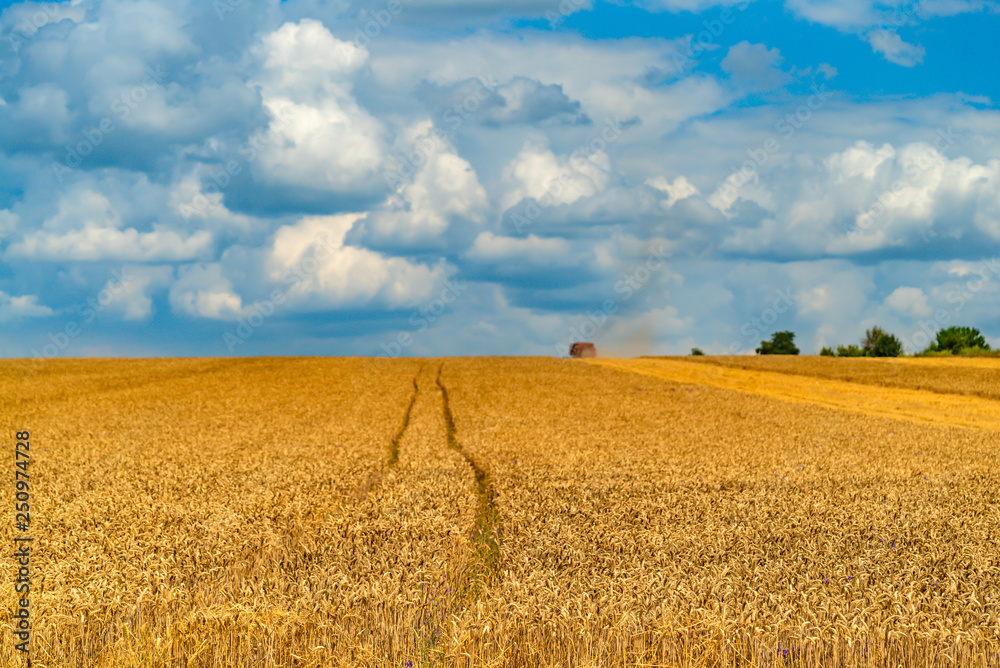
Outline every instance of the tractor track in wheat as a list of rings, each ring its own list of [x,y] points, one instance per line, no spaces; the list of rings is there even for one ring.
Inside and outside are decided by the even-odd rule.
[[[394,469],[398,466],[400,455],[400,445],[409,427],[414,407],[419,395],[418,379],[425,366],[421,365],[414,377],[412,382],[413,390],[399,428],[390,440],[388,450],[388,458],[386,464],[378,470],[372,473],[369,477],[361,486],[359,492],[359,498],[367,497],[381,484],[388,470]]]
[[[393,468],[397,466],[400,454],[400,444],[409,426],[414,406],[416,404],[419,394],[418,378],[423,371],[425,365],[421,365],[413,379],[412,383],[413,387],[413,393],[404,415],[402,423],[390,443],[389,467]]]
[[[477,596],[480,586],[495,574],[499,565],[502,530],[499,512],[496,506],[496,494],[489,469],[484,466],[460,443],[447,389],[441,378],[444,366],[443,362],[438,370],[436,381],[442,396],[442,407],[446,430],[448,447],[458,452],[466,461],[474,474],[478,501],[475,524],[470,540],[474,555],[474,559],[467,574],[472,596]]]

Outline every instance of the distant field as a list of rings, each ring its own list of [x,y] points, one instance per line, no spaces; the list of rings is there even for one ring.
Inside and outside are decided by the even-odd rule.
[[[597,362],[603,366],[649,375],[667,380],[732,389],[797,403],[805,403],[880,417],[885,416],[931,424],[1000,430],[1000,414],[996,400],[973,394],[963,395],[938,389],[956,378],[935,376],[934,389],[928,390],[923,368],[868,360],[867,368],[862,369],[867,383],[848,381],[855,374],[826,363],[824,358],[800,358],[798,367],[784,360],[776,363],[733,363],[730,358],[710,358],[716,363],[696,363],[689,357],[628,360],[601,360]],[[902,374],[894,383],[880,382],[882,378],[894,378],[893,374]]]
[[[989,383],[1000,371],[1000,360],[883,361],[810,358],[692,358],[575,361],[540,358],[472,358],[436,360],[305,359],[0,362],[0,421],[12,444],[15,430],[32,432],[34,666],[301,666],[1000,666],[1000,404]],[[14,585],[5,577],[0,665],[19,665],[10,644]],[[12,510],[0,535],[12,545]]]
[[[802,375],[865,384],[966,395],[973,395],[1000,400],[1000,358],[987,357],[981,358],[835,358],[815,356],[792,356],[768,355],[764,356],[694,356],[679,358],[662,358],[710,364],[743,369]]]

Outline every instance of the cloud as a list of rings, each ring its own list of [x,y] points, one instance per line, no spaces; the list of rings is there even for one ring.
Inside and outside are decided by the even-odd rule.
[[[589,10],[593,5],[593,0],[402,0],[398,11],[384,0],[286,0],[286,11],[293,16],[319,16],[332,23],[339,21],[349,21],[363,28],[373,21],[382,29],[400,24],[420,26],[432,22],[438,25],[444,23],[478,21],[487,23],[515,16],[530,17],[549,16],[565,17],[580,11]],[[371,32],[378,37],[382,33],[372,28]]]
[[[0,209],[0,241],[2,241],[17,229],[20,221],[19,216],[6,209]]]
[[[786,0],[785,5],[800,17],[813,22],[833,27],[846,32],[859,32],[878,25],[893,25],[898,27],[915,23],[920,20],[934,17],[949,16],[965,13],[973,13],[995,8],[995,4],[978,0],[921,0],[917,2],[907,3],[882,2],[874,0]]]
[[[836,28],[843,31],[848,32],[871,26],[879,22],[882,16],[875,3],[871,0],[785,0],[785,6],[798,16],[812,22]]]
[[[693,196],[681,203],[706,201],[729,218],[716,243],[722,252],[767,257],[875,256],[879,253],[911,258],[976,253],[999,234],[994,212],[1000,200],[996,171],[998,164],[988,151],[978,151],[978,159],[968,158],[976,132],[932,125],[948,115],[923,118],[911,115],[917,107],[928,113],[933,105],[908,105],[846,110],[837,106],[822,110],[789,140],[771,134],[777,152],[769,154],[758,148],[767,140],[767,133],[746,136],[744,158],[751,153],[767,157],[746,176],[721,185],[704,198]],[[887,137],[884,127],[896,126],[895,142],[871,143],[850,138],[859,134]],[[897,125],[899,117],[882,116],[895,113],[911,119],[909,130]],[[699,178],[688,171],[686,179],[695,184]],[[813,133],[812,127],[821,128],[826,140]],[[725,130],[715,141],[728,141]],[[702,140],[702,151],[715,144]],[[821,142],[829,145],[826,151],[818,148]],[[912,137],[924,137],[927,141],[912,141]]]
[[[390,90],[413,90],[424,80],[438,86],[447,86],[481,77],[507,83],[520,77],[536,81],[542,86],[557,86],[568,99],[580,103],[580,109],[598,124],[616,115],[626,119],[635,116],[640,106],[654,108],[661,100],[638,83],[653,66],[673,77],[682,75],[672,56],[684,53],[687,46],[685,39],[630,39],[589,41],[575,36],[546,33],[527,34],[527,39],[498,34],[481,33],[459,39],[432,42],[401,39],[380,43],[379,50],[372,50],[371,69],[376,82]],[[659,109],[661,115],[669,110]]]
[[[838,69],[827,63],[821,63],[817,68],[820,73],[824,75],[827,80],[831,79],[837,76],[838,73]]]
[[[512,263],[534,265],[539,268],[543,265],[555,263],[563,264],[562,259],[569,251],[569,243],[563,239],[542,239],[530,234],[527,238],[500,237],[488,232],[483,232],[476,240],[466,257],[473,262],[494,265]]]
[[[826,158],[823,163],[825,168],[837,182],[844,182],[859,178],[870,181],[874,179],[880,167],[895,158],[897,152],[890,144],[884,144],[877,149],[868,143],[860,140],[853,146],[839,153],[834,154]]]
[[[84,21],[87,9],[78,2],[28,2],[18,3],[4,8],[0,15],[0,27],[8,31],[9,43],[19,46],[38,36],[40,32],[58,24],[62,21],[67,20],[73,23],[80,23]]]
[[[541,143],[529,141],[523,145],[519,154],[504,168],[504,182],[509,184],[500,204],[505,210],[526,198],[540,199],[547,194],[553,202],[560,204],[570,204],[582,198],[591,197],[605,190],[611,182],[611,164],[606,152],[598,151],[588,156],[580,155],[558,157]]]
[[[427,301],[446,278],[446,266],[440,263],[433,267],[413,263],[401,258],[384,256],[370,250],[344,245],[344,237],[359,217],[358,213],[353,215],[307,217],[294,224],[282,227],[276,234],[266,262],[268,276],[274,285],[291,285],[286,294],[291,309],[310,311],[358,307],[394,309],[416,306]]]
[[[242,38],[235,31],[212,29],[219,21],[209,3],[118,2],[107,0],[87,0],[69,3],[29,3],[4,9],[0,23],[12,22],[13,50],[0,58],[0,69],[4,74],[0,94],[8,103],[0,106],[0,149],[35,153],[88,172],[111,166],[155,172],[186,142],[198,142],[215,133],[245,127],[262,118],[259,101],[246,84],[245,72],[240,70],[251,35]],[[36,33],[21,40],[19,12],[31,17],[57,16]],[[12,44],[12,39],[0,40],[0,48]],[[235,29],[240,22],[234,19],[225,25]],[[257,19],[270,13],[262,8]]]
[[[726,7],[740,6],[741,8],[749,4],[754,0],[643,0],[640,4],[644,7],[652,11],[663,11],[675,13],[684,12],[700,13],[717,6]]]
[[[141,233],[134,229],[122,230],[86,224],[83,228],[62,234],[38,232],[26,236],[20,241],[11,245],[7,252],[8,258],[28,258],[61,261],[97,261],[101,260],[150,261],[180,261],[193,259],[205,255],[211,248],[211,237],[206,231],[197,232],[186,238],[175,232],[154,227],[153,231]]]
[[[744,86],[757,90],[771,90],[782,86],[791,81],[791,77],[780,69],[780,65],[783,60],[777,48],[769,48],[763,44],[752,44],[747,41],[741,41],[730,48],[726,56],[721,62],[722,69],[731,75],[739,85]]]
[[[473,122],[495,127],[511,124],[534,125],[557,124],[590,124],[590,120],[581,110],[580,102],[571,100],[564,92],[561,85],[553,84],[545,85],[531,78],[519,76],[499,85],[490,82],[489,89],[484,90],[483,80],[477,79],[458,82],[443,87],[426,81],[417,91],[417,95],[430,105],[435,112],[452,128],[470,116]]]
[[[497,92],[504,104],[491,112],[488,122],[495,126],[511,123],[535,125],[551,122],[573,124],[590,122],[586,115],[582,114],[580,102],[571,100],[564,92],[561,85],[555,84],[543,85],[539,81],[524,77],[516,77],[500,87]]]
[[[127,261],[140,262],[189,260],[204,256],[212,250],[212,235],[204,230],[185,234],[160,223],[151,222],[147,231],[126,227],[118,206],[108,194],[97,188],[81,185],[68,190],[59,198],[57,210],[43,221],[41,228],[32,231],[24,230],[24,234],[7,248],[5,255],[7,259],[22,258],[55,261]]]
[[[1000,240],[1000,164],[995,157],[1000,118],[983,94],[876,98],[837,74],[840,61],[785,65],[786,44],[717,34],[727,50],[689,54],[690,38],[679,29],[719,19],[724,5],[737,16],[772,12],[764,4],[677,0],[645,3],[650,11],[707,12],[668,22],[665,38],[590,38],[556,15],[594,10],[591,26],[620,8],[587,2],[412,0],[367,39],[355,38],[388,5],[382,0],[246,0],[220,17],[212,3],[85,0],[73,3],[17,4],[0,14],[0,315],[10,323],[11,351],[31,350],[30,323],[109,289],[108,272],[126,265],[128,280],[73,354],[96,350],[216,354],[221,333],[271,299],[277,308],[239,353],[320,352],[380,353],[379,338],[406,329],[409,316],[433,302],[448,279],[468,286],[410,352],[551,353],[573,322],[608,299],[654,241],[672,250],[669,266],[604,326],[601,343],[680,353],[697,344],[724,353],[734,341],[753,348],[740,329],[791,285],[801,296],[780,327],[801,329],[802,347],[857,340],[867,322],[905,328],[972,278],[957,275]],[[886,3],[787,0],[794,16],[869,41],[877,58],[916,67],[924,54],[913,35],[935,17],[989,9],[983,2],[919,2],[897,25]],[[966,307],[989,335],[1000,334],[996,293],[984,287]],[[826,54],[844,39],[831,31],[811,30]],[[835,87],[819,103],[803,90],[811,80]],[[745,182],[723,186],[749,160],[755,163]],[[22,18],[38,14],[41,27],[18,32]],[[122,327],[155,319],[158,328]]]
[[[452,226],[468,228],[484,224],[489,197],[469,162],[460,157],[450,141],[427,120],[416,125],[402,136],[400,156],[386,171],[384,176],[394,187],[394,192],[385,203],[359,222],[350,236],[351,240],[372,247],[387,249],[430,247],[441,248],[446,241],[445,235]]]
[[[231,321],[235,321],[249,311],[244,306],[241,296],[237,295],[231,281],[224,275],[222,266],[218,263],[192,265],[181,268],[178,279],[172,285],[169,292],[169,300],[174,313],[192,317]]]
[[[271,182],[340,193],[372,189],[385,155],[385,134],[380,122],[360,106],[353,97],[353,77],[368,59],[367,52],[334,37],[319,21],[304,19],[297,23],[287,23],[263,38],[256,52],[262,63],[262,70],[255,83],[260,86],[264,106],[272,117],[268,130],[275,136],[261,149],[259,163],[255,163],[259,176]]]
[[[983,0],[920,0],[917,6],[917,10],[922,17],[932,17],[939,16],[943,17],[952,16],[964,13],[978,12],[986,10],[996,10],[996,3]]]
[[[934,311],[928,302],[927,296],[922,289],[914,287],[899,287],[890,294],[885,300],[884,304],[899,315],[915,317],[926,317],[931,315]]]
[[[880,29],[871,31],[865,35],[865,39],[869,42],[874,52],[882,54],[889,61],[905,67],[912,67],[922,62],[925,54],[925,49],[917,45],[908,44],[893,30]]]
[[[16,124],[22,132],[32,132],[40,135],[50,142],[65,142],[70,138],[66,126],[74,119],[74,114],[70,109],[70,98],[66,91],[52,84],[40,84],[20,89],[17,101],[5,105],[0,111],[8,116],[8,123]]]
[[[111,313],[118,313],[124,321],[146,321],[154,315],[153,294],[171,286],[174,276],[173,266],[125,266],[121,273],[122,279],[115,278],[109,279],[101,292],[112,295],[111,302],[104,308]]]
[[[646,184],[662,192],[666,193],[668,197],[663,203],[663,207],[668,209],[681,200],[700,194],[699,190],[693,185],[683,176],[679,176],[672,182],[668,182],[666,178],[662,176],[658,176],[646,181]]]
[[[980,12],[996,8],[995,4],[978,0],[923,0],[911,3],[886,3],[869,0],[786,0],[784,5],[797,16],[809,21],[834,28],[844,33],[857,34],[870,44],[874,52],[881,55],[890,62],[906,67],[912,67],[922,62],[925,50],[922,46],[906,43],[898,33],[898,29],[915,25],[932,18],[937,17]]]
[[[38,303],[39,297],[33,295],[15,296],[10,295],[0,290],[0,321],[5,323],[26,318],[41,318],[54,316],[55,312],[50,308]]]

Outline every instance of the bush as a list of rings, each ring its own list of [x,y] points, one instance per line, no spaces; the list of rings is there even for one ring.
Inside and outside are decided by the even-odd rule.
[[[863,348],[867,356],[876,357],[897,357],[902,354],[903,350],[902,344],[898,338],[876,326],[866,331],[866,335],[863,341]]]
[[[691,349],[691,351],[690,355],[693,356],[704,356],[704,352],[699,348],[695,347]]]
[[[838,346],[836,355],[839,357],[861,357],[865,356],[865,350],[855,344],[851,344],[847,346]]]
[[[990,355],[994,353],[988,345],[984,347],[977,346],[975,347],[962,348],[957,354],[961,355],[970,356]]]
[[[989,346],[978,329],[967,327],[960,327],[955,326],[938,330],[936,339],[927,350],[927,352],[942,352],[949,351],[953,354],[967,354],[960,352],[965,349],[971,349],[978,352],[974,352],[970,354],[980,354],[991,351]]]
[[[950,350],[942,351],[934,350],[929,348],[918,355],[918,356],[923,357],[950,357],[954,355]]]
[[[828,347],[823,347],[820,352],[820,356],[825,356],[834,357],[836,354],[832,348]]]
[[[769,354],[780,355],[798,355],[800,351],[794,344],[794,339],[795,335],[792,331],[775,332],[772,337],[771,341],[762,341],[760,347],[755,350],[757,354],[765,355]]]

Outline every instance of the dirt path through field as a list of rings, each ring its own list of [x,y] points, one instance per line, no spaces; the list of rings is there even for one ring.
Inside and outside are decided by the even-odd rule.
[[[926,391],[884,387],[780,373],[758,371],[671,360],[635,359],[631,360],[597,359],[588,362],[608,368],[656,377],[683,384],[707,385],[770,397],[790,402],[811,404],[870,415],[924,423],[1000,431],[1000,402],[973,396],[953,395]]]

